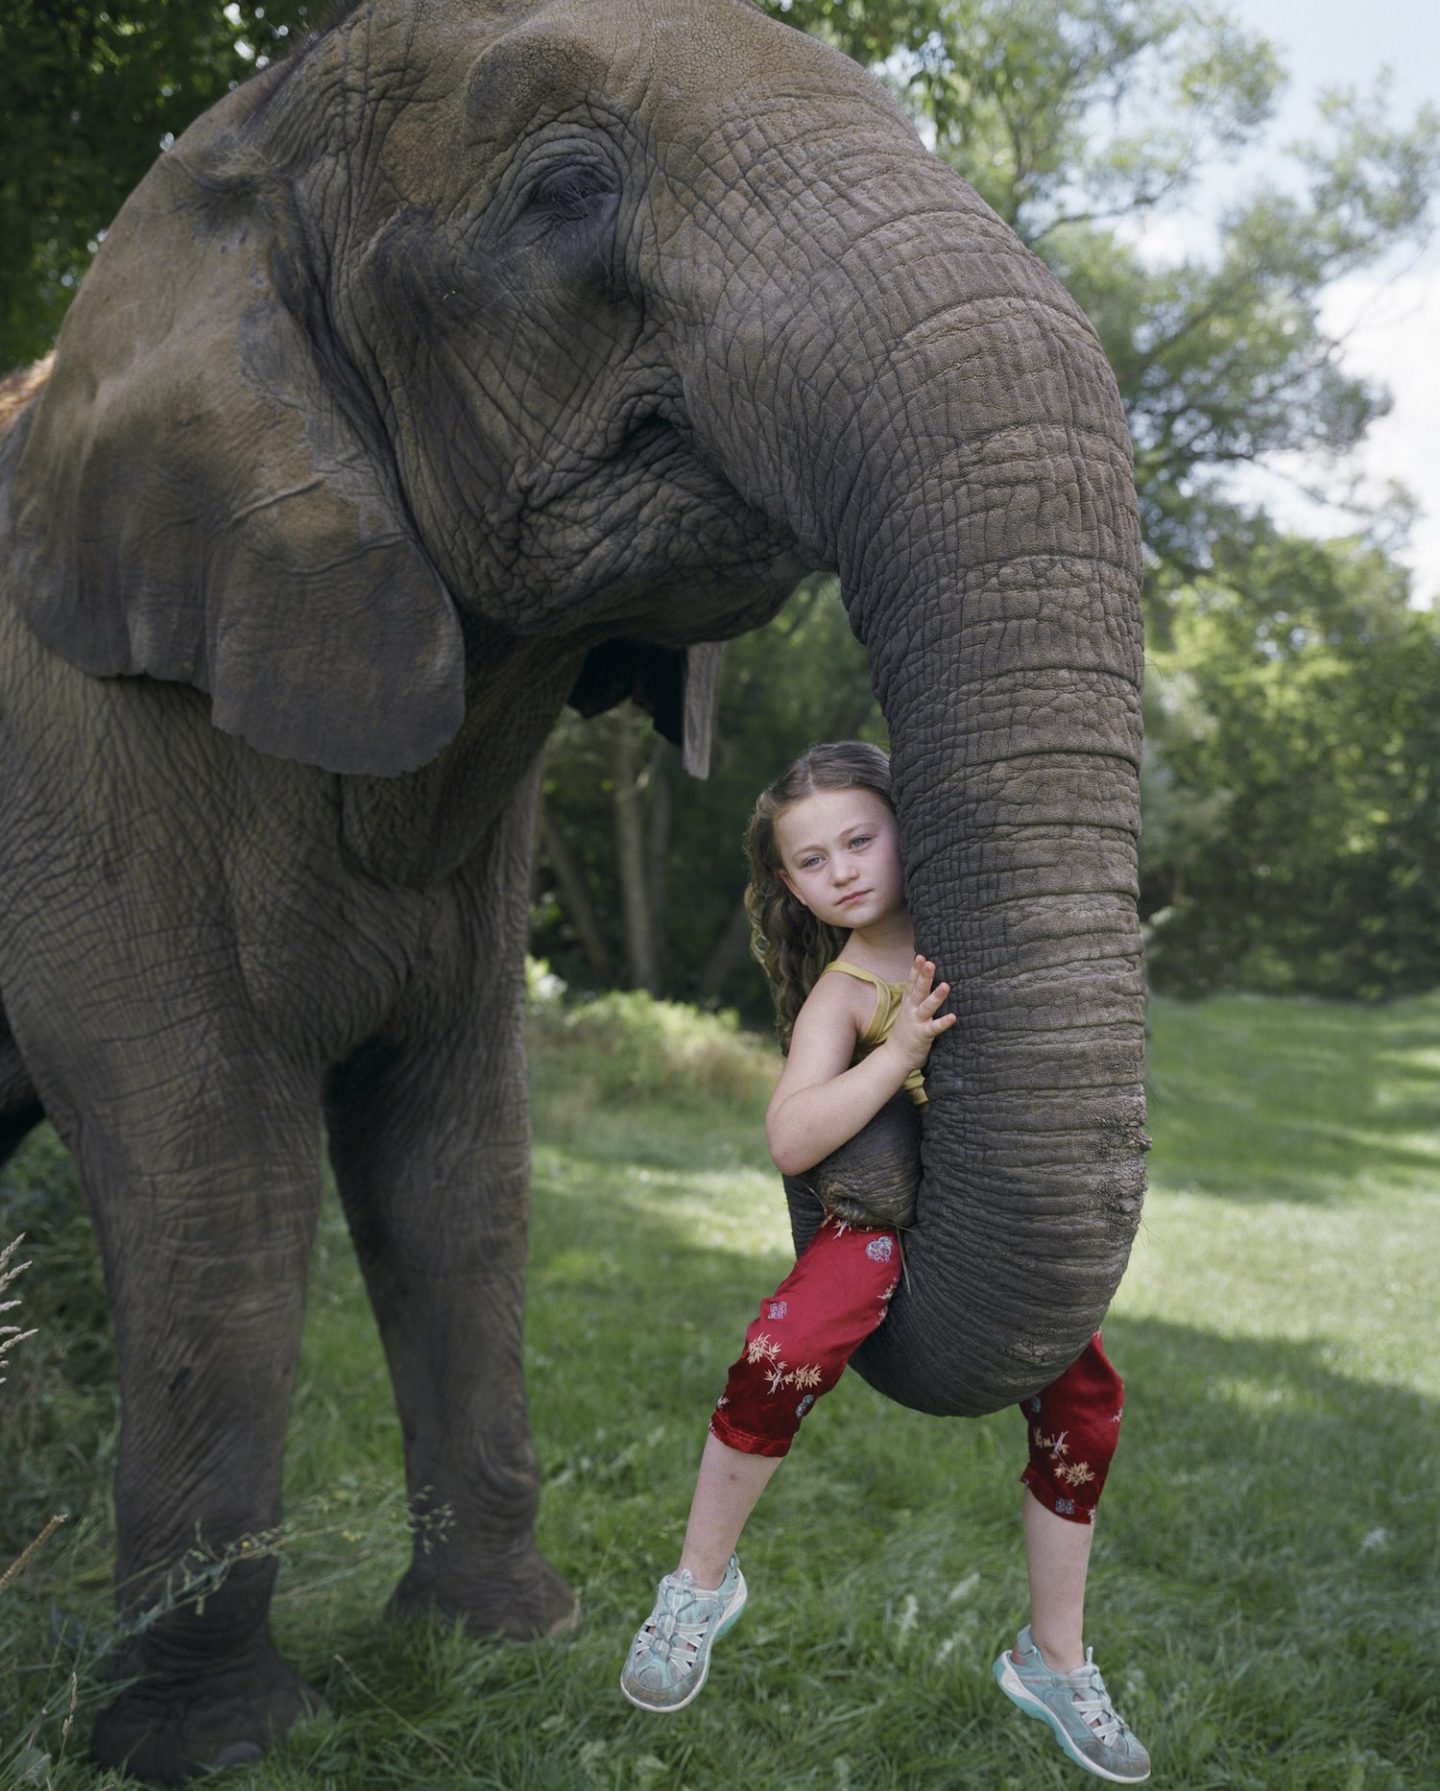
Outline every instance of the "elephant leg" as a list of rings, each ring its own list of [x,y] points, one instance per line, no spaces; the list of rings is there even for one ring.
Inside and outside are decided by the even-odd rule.
[[[117,1677],[134,1680],[98,1718],[91,1745],[100,1764],[164,1784],[177,1784],[207,1769],[254,1759],[319,1699],[277,1654],[267,1614],[278,1563],[266,1540],[280,1522],[282,1455],[301,1335],[306,1272],[321,1190],[318,1088],[282,1090],[272,1065],[252,1058],[249,1069],[221,1047],[185,1062],[103,1065],[104,1098],[88,1101],[78,1124],[72,1088],[42,1076],[47,1105],[77,1158],[100,1240],[120,1362],[121,1422],[116,1480],[117,1600],[125,1640],[116,1663]]]
[[[484,869],[457,880],[432,967],[385,1031],[332,1075],[327,1098],[333,1165],[389,1362],[403,1432],[408,1492],[419,1523],[412,1562],[393,1597],[392,1612],[430,1607],[460,1619],[474,1632],[526,1639],[563,1629],[574,1620],[577,1598],[533,1544],[539,1488],[524,1391],[522,1335],[528,1227],[529,1126],[523,1055],[523,945],[528,924],[530,791],[476,857]]]

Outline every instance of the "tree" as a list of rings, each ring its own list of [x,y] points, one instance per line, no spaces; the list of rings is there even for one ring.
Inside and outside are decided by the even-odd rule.
[[[125,198],[165,146],[207,107],[302,34],[318,9],[302,0],[235,0],[222,7],[208,0],[10,0],[0,18],[0,313],[0,372],[45,353],[98,243]]]
[[[1410,123],[1396,122],[1385,81],[1367,95],[1336,91],[1321,102],[1318,139],[1292,147],[1295,193],[1273,190],[1239,198],[1220,221],[1217,249],[1156,268],[1134,246],[1146,218],[1185,199],[1200,173],[1254,141],[1270,119],[1283,74],[1275,46],[1218,13],[1158,0],[951,0],[921,48],[891,60],[904,95],[945,156],[1062,278],[1095,324],[1115,370],[1131,423],[1150,575],[1147,594],[1151,628],[1163,639],[1169,590],[1210,567],[1212,544],[1246,520],[1226,491],[1229,471],[1294,451],[1326,456],[1338,470],[1391,400],[1383,389],[1345,372],[1342,342],[1321,327],[1320,300],[1334,281],[1428,236],[1440,174],[1440,112],[1425,106]],[[1369,519],[1392,534],[1408,513],[1402,496]],[[1337,476],[1326,494],[1349,502],[1353,491]]]
[[[1152,979],[1187,994],[1221,986],[1378,999],[1440,984],[1440,615],[1410,608],[1408,576],[1362,541],[1322,543],[1268,531],[1223,554],[1214,572],[1176,592],[1174,645],[1157,656],[1159,727],[1147,774],[1159,808],[1147,810],[1141,908],[1150,915]]]

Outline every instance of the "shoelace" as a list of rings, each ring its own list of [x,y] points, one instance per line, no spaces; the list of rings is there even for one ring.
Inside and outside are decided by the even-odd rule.
[[[652,1654],[668,1659],[677,1647],[684,1648],[693,1662],[712,1616],[700,1615],[687,1618],[685,1614],[701,1604],[693,1590],[680,1586],[671,1586],[666,1593],[666,1608],[655,1623],[645,1625]]]
[[[1100,1671],[1093,1663],[1093,1649],[1087,1649],[1085,1666],[1089,1676],[1089,1683],[1084,1691],[1076,1690],[1072,1694],[1077,1713],[1103,1744],[1109,1745],[1120,1739],[1128,1731],[1124,1722],[1113,1708]]]

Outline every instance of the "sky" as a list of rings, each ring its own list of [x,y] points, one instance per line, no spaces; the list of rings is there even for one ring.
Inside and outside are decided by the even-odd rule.
[[[1391,265],[1335,284],[1322,313],[1325,326],[1349,331],[1344,364],[1349,371],[1386,384],[1394,396],[1393,411],[1373,428],[1362,450],[1363,472],[1377,485],[1391,479],[1403,481],[1422,506],[1407,546],[1397,555],[1414,571],[1417,602],[1440,602],[1440,244],[1439,239],[1423,251],[1408,250]],[[1314,132],[1317,96],[1328,86],[1370,86],[1386,65],[1392,71],[1394,115],[1407,122],[1426,103],[1440,107],[1440,4],[1427,0],[1222,0],[1223,7],[1241,24],[1274,40],[1291,81],[1260,149],[1214,177],[1195,195],[1193,214],[1212,214],[1238,191],[1279,175],[1283,144]],[[1354,519],[1310,504],[1295,488],[1313,470],[1298,462],[1280,469],[1285,476],[1248,474],[1241,491],[1264,501],[1285,525],[1317,534],[1352,532]],[[1134,236],[1139,248],[1160,260],[1180,251],[1188,233],[1185,216],[1172,213]]]

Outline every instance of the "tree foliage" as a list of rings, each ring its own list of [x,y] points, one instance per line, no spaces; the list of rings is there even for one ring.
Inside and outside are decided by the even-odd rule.
[[[1427,106],[1412,120],[1397,120],[1384,79],[1370,93],[1332,92],[1322,101],[1315,140],[1291,146],[1291,188],[1241,192],[1219,221],[1217,240],[1159,266],[1141,252],[1150,220],[1189,197],[1199,177],[1255,141],[1269,122],[1284,76],[1276,47],[1217,12],[1158,0],[952,0],[917,51],[908,44],[888,64],[898,85],[942,154],[1058,273],[1095,324],[1114,368],[1131,423],[1146,543],[1152,561],[1148,619],[1163,632],[1168,589],[1210,566],[1211,543],[1240,521],[1225,476],[1237,466],[1292,452],[1326,455],[1338,469],[1391,401],[1384,389],[1345,371],[1342,343],[1321,324],[1321,299],[1336,280],[1428,235],[1440,173],[1440,113]],[[1404,504],[1375,521],[1393,530]],[[1352,491],[1337,477],[1329,495],[1348,499]]]
[[[1239,552],[1228,546],[1214,572],[1178,593],[1174,645],[1156,656],[1151,679],[1143,897],[1151,928],[1150,969],[1159,985],[1191,994],[1218,986],[1378,998],[1440,983],[1440,614],[1410,607],[1407,576],[1376,550],[1359,542],[1323,543],[1261,531]]]
[[[211,0],[8,0],[0,19],[0,274],[0,371],[45,353],[99,240],[123,201],[167,143],[207,107],[304,32],[316,8],[299,0],[235,0],[223,7]]]

